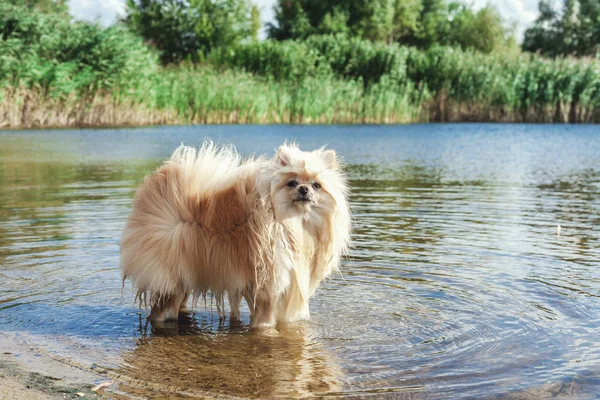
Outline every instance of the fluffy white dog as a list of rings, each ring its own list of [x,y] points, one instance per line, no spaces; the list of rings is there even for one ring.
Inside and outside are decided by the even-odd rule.
[[[147,177],[135,195],[132,212],[125,227],[121,242],[121,266],[123,279],[131,279],[137,289],[139,300],[149,301],[151,306],[150,321],[175,320],[191,294],[196,298],[209,292],[215,297],[219,314],[224,317],[223,300],[227,293],[233,319],[239,318],[241,299],[245,298],[251,312],[251,327],[272,327],[278,322],[288,322],[309,318],[309,300],[322,280],[338,269],[341,257],[349,246],[351,222],[347,201],[347,185],[340,161],[333,150],[320,149],[305,153],[293,144],[283,144],[272,160],[254,159],[243,161],[232,147],[219,147],[207,142],[199,150],[181,145],[159,169]]]

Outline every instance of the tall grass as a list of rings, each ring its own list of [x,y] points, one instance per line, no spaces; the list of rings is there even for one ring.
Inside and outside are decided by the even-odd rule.
[[[314,36],[303,42],[265,42],[242,45],[228,51],[214,53],[213,63],[244,69],[255,74],[287,80],[291,78],[298,80],[313,76],[331,76],[342,79],[359,79],[366,88],[387,76],[398,84],[401,91],[408,83],[422,88],[433,95],[427,113],[432,120],[447,121],[477,120],[482,121],[581,122],[600,122],[600,59],[559,58],[551,60],[528,53],[516,58],[507,58],[501,54],[485,54],[446,47],[435,47],[425,50],[371,42],[363,40],[329,36]],[[301,60],[298,65],[293,60]]]
[[[209,67],[180,67],[162,69],[135,88],[118,94],[99,91],[92,97],[71,96],[59,98],[49,98],[39,91],[24,89],[14,91],[0,102],[0,127],[40,127],[171,124],[198,123],[362,123],[389,122],[404,123],[422,119],[422,109],[414,104],[414,97],[422,94],[410,85],[400,91],[394,82],[394,90],[389,90],[390,83],[384,80],[365,91],[360,81],[308,77],[299,83],[284,82],[271,79],[259,79],[246,72],[231,70],[219,72]]]

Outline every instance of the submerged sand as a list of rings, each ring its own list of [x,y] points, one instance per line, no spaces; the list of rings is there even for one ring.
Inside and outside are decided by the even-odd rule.
[[[77,399],[97,399],[103,397],[102,391],[94,392],[92,389],[103,376],[78,369],[56,360],[40,352],[33,346],[26,345],[16,336],[3,333],[0,338],[0,400]]]

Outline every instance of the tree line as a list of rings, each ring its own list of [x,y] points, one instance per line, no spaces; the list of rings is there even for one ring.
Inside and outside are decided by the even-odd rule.
[[[476,11],[465,3],[452,0],[278,0],[275,9],[275,21],[266,25],[268,38],[279,41],[291,39],[302,40],[314,35],[335,35],[339,37],[364,39],[376,42],[393,43],[425,49],[435,45],[451,46],[480,51],[484,53],[499,52],[513,54],[520,50],[514,34],[514,26],[504,20],[496,8],[490,4]],[[255,40],[260,26],[259,10],[247,0],[128,0],[126,24],[160,49],[164,63],[188,58],[197,59],[199,54],[206,54],[215,49]],[[548,0],[541,0],[539,4],[540,15],[533,25],[526,30],[522,50],[552,57],[563,55],[594,56],[600,51],[600,2],[596,0],[564,0],[562,5]]]
[[[489,53],[494,52],[514,53],[520,51],[514,33],[514,26],[505,21],[494,6],[488,5],[476,11],[470,5],[453,0],[278,0],[275,7],[275,21],[266,25],[267,38],[279,41],[291,39],[302,40],[314,35],[335,35],[339,37],[364,39],[376,42],[393,43],[425,49],[435,45],[452,46]],[[260,10],[248,0],[127,0],[127,15],[122,22],[159,50],[162,62],[171,63],[187,59],[198,61],[215,49],[256,41],[261,27]],[[539,0],[539,18],[525,32],[521,50],[553,57],[567,55],[580,56],[596,56],[600,50],[600,2],[596,0]],[[0,0],[1,1],[49,12],[67,14],[66,0]]]

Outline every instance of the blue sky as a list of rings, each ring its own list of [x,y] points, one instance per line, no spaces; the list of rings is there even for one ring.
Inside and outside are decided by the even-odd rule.
[[[487,4],[492,4],[496,6],[505,19],[515,24],[518,38],[521,39],[524,31],[535,19],[538,14],[537,8],[538,4],[538,0],[472,0],[464,2],[472,4],[475,9],[481,8]],[[68,0],[68,3],[70,12],[75,18],[87,20],[99,20],[104,25],[108,25],[112,23],[120,16],[124,15],[125,11],[125,0]],[[261,10],[261,16],[263,23],[272,21],[274,16],[273,9],[276,0],[251,0],[253,3],[258,5]]]

